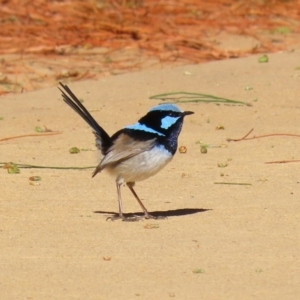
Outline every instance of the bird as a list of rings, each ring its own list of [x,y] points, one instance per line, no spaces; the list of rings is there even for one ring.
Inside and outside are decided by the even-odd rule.
[[[185,116],[195,113],[191,111],[182,111],[179,107],[174,104],[161,104],[151,108],[146,115],[140,118],[136,123],[126,126],[110,136],[96,121],[84,106],[67,85],[60,82],[58,88],[62,94],[63,101],[72,108],[75,112],[81,116],[92,129],[96,139],[96,146],[101,152],[103,156],[100,162],[94,171],[92,177],[105,170],[115,178],[118,198],[118,213],[111,217],[107,218],[113,221],[120,219],[123,221],[137,221],[141,219],[151,219],[166,218],[162,216],[154,216],[150,214],[138,196],[134,189],[135,182],[144,180],[156,174],[170,162],[177,151],[178,137],[181,131]],[[127,185],[143,211],[143,216],[125,216],[123,212],[121,190],[121,185]]]

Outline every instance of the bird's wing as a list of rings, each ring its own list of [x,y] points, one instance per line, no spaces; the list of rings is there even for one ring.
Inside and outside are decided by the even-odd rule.
[[[126,134],[121,133],[110,148],[107,153],[102,160],[93,173],[93,177],[99,172],[105,168],[110,165],[117,164],[121,162],[139,154],[145,151],[150,151],[154,146],[156,141],[156,137],[150,140],[144,141],[136,141]]]

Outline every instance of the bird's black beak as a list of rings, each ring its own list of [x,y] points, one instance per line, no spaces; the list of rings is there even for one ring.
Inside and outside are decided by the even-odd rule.
[[[194,114],[194,112],[190,111],[184,111],[183,114],[184,116]]]

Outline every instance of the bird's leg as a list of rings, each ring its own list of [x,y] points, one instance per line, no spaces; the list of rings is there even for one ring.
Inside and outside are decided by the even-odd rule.
[[[131,222],[133,221],[137,221],[141,218],[135,216],[133,217],[125,217],[123,213],[122,207],[122,203],[121,190],[122,182],[120,182],[116,181],[116,182],[118,197],[119,214],[111,217],[108,217],[107,220],[109,220],[113,221],[121,219],[123,221]]]
[[[122,219],[123,221],[124,217],[122,210],[122,204],[121,191],[120,186],[121,188],[122,183],[120,183],[117,181],[116,180],[117,192],[118,196],[118,200],[119,214],[112,217],[108,217],[107,220],[112,220],[112,221],[120,219]]]
[[[132,193],[138,202],[142,209],[143,210],[145,219],[162,219],[165,217],[156,217],[149,214],[146,208],[141,201],[136,193],[133,188],[134,184],[134,182],[128,182],[126,183]]]
[[[138,202],[142,209],[144,213],[146,219],[147,218],[151,218],[151,217],[146,208],[141,201],[136,193],[133,188],[134,184],[134,183],[129,182],[128,184],[127,182],[127,185],[134,196]]]
[[[121,187],[122,183],[117,182],[116,184],[117,186],[118,201],[119,213],[119,217],[121,218],[125,217],[123,216],[122,205],[121,189]]]

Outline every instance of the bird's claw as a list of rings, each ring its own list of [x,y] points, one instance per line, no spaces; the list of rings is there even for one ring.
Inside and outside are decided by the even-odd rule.
[[[121,220],[125,222],[136,222],[142,220],[143,220],[143,216],[135,216],[137,215],[132,216],[116,215],[114,216],[109,217],[105,220],[107,221],[110,220],[112,221]]]
[[[155,216],[148,214],[147,214],[140,216],[136,215],[130,216],[118,215],[112,216],[107,218],[106,221],[110,220],[111,221],[121,220],[125,222],[138,222],[138,221],[146,219],[147,220],[153,219],[154,220],[160,220],[167,219],[167,217],[163,216]]]

